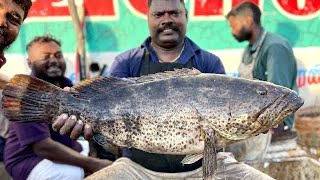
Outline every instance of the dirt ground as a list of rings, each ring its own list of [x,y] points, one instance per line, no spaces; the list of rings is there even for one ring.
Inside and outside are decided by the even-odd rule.
[[[264,162],[254,163],[246,163],[261,171],[278,180],[320,180],[320,164],[319,157],[314,156],[307,151],[295,142],[297,140],[289,140],[271,144],[268,151]]]

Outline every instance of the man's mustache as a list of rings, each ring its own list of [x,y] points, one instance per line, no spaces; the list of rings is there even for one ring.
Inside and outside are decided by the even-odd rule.
[[[157,33],[160,33],[167,29],[171,29],[175,31],[180,31],[180,30],[177,26],[173,24],[168,24],[170,25],[166,25],[157,29]]]

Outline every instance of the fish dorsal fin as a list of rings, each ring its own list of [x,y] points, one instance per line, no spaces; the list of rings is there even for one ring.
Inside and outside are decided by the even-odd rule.
[[[138,84],[139,83],[148,82],[153,81],[165,79],[177,77],[194,76],[201,74],[202,73],[198,70],[194,68],[191,69],[187,68],[183,68],[181,69],[174,69],[174,71],[167,71],[153,74],[145,75],[142,76],[136,80]]]
[[[74,86],[73,87],[71,91],[72,95],[78,98],[87,99],[88,99],[97,95],[100,94],[104,93],[117,88],[129,86],[136,83],[134,80],[130,80],[130,78],[126,78],[106,77],[101,76],[94,78],[85,80]]]
[[[85,80],[74,86],[73,87],[71,91],[72,95],[78,98],[87,99],[88,99],[97,95],[100,94],[104,93],[116,88],[124,87],[129,86],[135,84],[150,82],[165,79],[177,77],[190,76],[195,76],[201,74],[200,71],[194,68],[192,69],[184,68],[182,69],[176,69],[173,71],[169,71],[153,74],[146,75],[139,77],[128,78],[106,77],[101,76],[91,79]]]

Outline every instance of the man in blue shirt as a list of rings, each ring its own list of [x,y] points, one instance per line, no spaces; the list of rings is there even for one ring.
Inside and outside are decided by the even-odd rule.
[[[133,77],[171,70],[175,68],[190,68],[194,67],[204,73],[213,73],[224,74],[225,71],[221,61],[218,57],[198,47],[193,41],[186,37],[187,13],[183,1],[149,1],[148,23],[150,31],[150,36],[144,41],[142,45],[138,47],[125,52],[117,56],[111,67],[110,72],[111,76],[120,77]],[[201,166],[202,165],[201,160],[191,165],[184,165],[180,162],[185,156],[162,155],[149,153],[133,148],[124,150],[124,155],[130,158],[137,163],[149,169],[159,172],[180,172],[192,170]]]
[[[120,77],[137,77],[143,75],[172,70],[175,68],[196,68],[204,73],[215,73],[224,74],[225,71],[221,61],[218,57],[206,51],[201,49],[192,41],[186,37],[187,14],[188,14],[183,1],[174,0],[176,1],[149,1],[148,22],[150,33],[150,37],[147,38],[142,45],[138,47],[125,52],[116,57],[111,67],[110,72],[111,76]],[[177,156],[153,154],[134,149],[126,149],[123,155],[129,157],[134,161],[147,168],[159,172],[179,172],[192,170],[201,166],[201,159],[196,164],[182,166],[181,161],[185,156]]]
[[[133,77],[171,70],[178,68],[196,68],[204,73],[213,73],[224,74],[225,71],[221,61],[218,57],[206,51],[199,48],[196,44],[186,37],[186,32],[187,18],[188,14],[183,0],[148,0],[148,23],[150,35],[141,46],[125,52],[117,56],[111,67],[110,72],[111,76],[120,77]],[[123,156],[128,157],[134,162],[150,170],[158,172],[168,172],[173,173],[191,171],[202,166],[202,159],[190,165],[184,165],[180,162],[186,156],[154,154],[132,148],[123,150]],[[131,172],[132,164],[130,161],[126,162],[126,166],[119,166],[120,161],[116,161],[108,170],[104,171],[102,176],[108,179],[124,177],[127,175],[134,179],[144,179],[150,176],[159,178],[156,174],[143,176],[150,171],[141,170],[138,165],[133,165],[134,168]],[[71,137],[75,138],[79,136],[82,131],[83,123],[79,123],[68,118],[63,118],[63,116],[59,116],[53,125],[53,128],[63,134],[71,133]],[[92,138],[92,130],[89,125],[85,125],[83,132],[86,139]],[[248,173],[252,173],[252,169],[248,170],[247,166],[239,171],[244,174],[239,176],[244,177]],[[255,172],[256,177],[264,178],[266,176],[259,172]]]

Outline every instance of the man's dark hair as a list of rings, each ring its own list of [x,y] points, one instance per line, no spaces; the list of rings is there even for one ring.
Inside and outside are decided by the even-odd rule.
[[[152,3],[152,0],[148,0],[148,7],[150,7]],[[184,6],[184,3],[185,5],[184,0],[180,0],[180,1]]]
[[[61,48],[61,42],[53,37],[54,36],[48,35],[45,35],[41,36],[37,36],[27,44],[26,48],[27,52],[33,44],[35,43],[42,42],[40,43],[54,42],[60,46]]]
[[[27,17],[29,11],[32,5],[32,4],[31,0],[12,0],[21,7],[24,11],[24,15],[23,20]]]
[[[248,1],[241,3],[235,7],[226,15],[227,19],[231,16],[251,16],[253,19],[255,23],[255,24],[260,25],[261,12],[259,8],[256,4],[255,4],[251,2]]]

